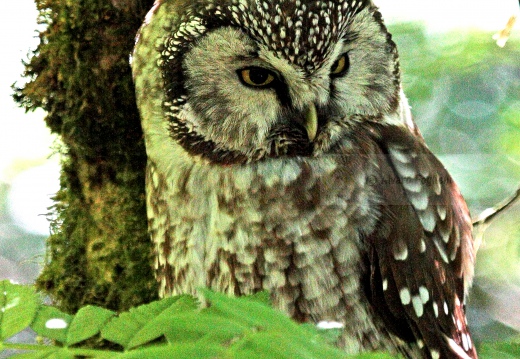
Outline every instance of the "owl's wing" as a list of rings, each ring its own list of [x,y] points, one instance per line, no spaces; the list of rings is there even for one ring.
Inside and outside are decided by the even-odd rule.
[[[477,358],[467,327],[464,309],[464,301],[467,287],[473,277],[474,251],[469,212],[457,186],[441,163],[428,149],[422,140],[403,127],[380,125],[374,133],[378,134],[376,139],[382,152],[378,162],[381,170],[379,189],[382,196],[381,223],[369,239],[371,245],[370,300],[391,331],[408,342],[415,341],[422,350],[425,359]]]

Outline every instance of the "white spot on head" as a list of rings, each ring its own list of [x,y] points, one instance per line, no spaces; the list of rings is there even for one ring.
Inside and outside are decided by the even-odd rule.
[[[45,327],[48,329],[63,329],[67,327],[69,325],[68,324],[65,320],[58,318],[48,320],[45,324]]]
[[[339,322],[331,321],[319,321],[316,326],[318,329],[325,330],[336,329],[340,329],[344,328],[344,324]]]
[[[430,352],[432,359],[440,359],[440,352],[436,350],[431,350]]]
[[[417,340],[417,344],[420,349],[422,349],[424,347],[424,343],[423,340],[419,340],[421,339]]]
[[[388,288],[388,280],[386,279],[384,279],[382,285],[383,291],[386,291]]]
[[[445,300],[443,305],[444,309],[444,312],[447,316],[449,313],[449,309],[448,305],[446,301]]]
[[[423,308],[422,301],[420,296],[413,296],[412,299],[412,304],[415,312],[418,318],[420,318],[423,314]]]
[[[403,305],[408,305],[411,301],[411,297],[409,289],[405,287],[406,288],[402,288],[399,292],[400,298]]]

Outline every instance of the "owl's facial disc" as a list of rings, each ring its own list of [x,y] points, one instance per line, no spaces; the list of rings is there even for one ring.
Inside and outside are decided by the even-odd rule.
[[[171,126],[171,136],[190,152],[219,163],[222,157],[238,162],[247,162],[266,157],[291,156],[305,156],[325,152],[351,128],[348,121],[355,116],[380,117],[397,109],[400,86],[396,49],[376,9],[361,1],[352,9],[350,2],[329,3],[330,8],[325,12],[310,3],[288,0],[288,6],[275,11],[287,11],[282,17],[268,12],[274,9],[254,9],[256,2],[246,0],[240,4],[251,7],[236,13],[235,7],[222,4],[217,6],[219,20],[214,22],[216,11],[196,17],[179,27],[184,30],[191,27],[200,33],[188,42],[182,42],[183,31],[179,30],[165,43],[163,70],[167,89],[166,110]],[[306,11],[313,16],[304,16],[299,6],[309,6]],[[337,12],[336,6],[345,7],[344,13]]]

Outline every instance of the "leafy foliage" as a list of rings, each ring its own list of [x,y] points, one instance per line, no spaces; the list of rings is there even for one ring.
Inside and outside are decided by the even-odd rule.
[[[31,324],[32,321],[37,312],[38,305],[37,302],[37,297],[34,288],[19,286],[14,286],[6,281],[1,281],[0,286],[0,339],[5,339],[10,337],[20,331],[19,328],[25,329],[24,328]]]
[[[343,352],[326,343],[318,330],[311,326],[297,324],[281,313],[269,307],[266,292],[249,297],[233,298],[208,291],[203,291],[210,307],[200,309],[196,299],[186,295],[167,298],[134,308],[120,314],[95,306],[87,306],[80,309],[76,315],[69,315],[51,306],[43,305],[33,287],[12,284],[3,280],[0,284],[0,291],[4,294],[0,298],[0,351],[8,349],[19,349],[27,352],[13,356],[17,358],[73,358],[79,356],[90,358],[247,358],[309,358],[347,358]],[[41,336],[53,340],[54,345],[32,344],[18,344],[7,342],[8,338],[29,326]],[[119,345],[122,350],[105,350],[93,349],[80,345],[86,341],[96,337]],[[391,355],[380,353],[351,357],[371,359],[369,358],[390,359]]]
[[[210,306],[200,309],[197,300],[191,296],[183,295],[164,299],[136,307],[119,314],[97,306],[85,306],[74,315],[66,314],[51,306],[44,305],[33,287],[13,284],[7,281],[0,281],[0,323],[0,353],[5,350],[24,350],[23,354],[16,354],[15,358],[37,359],[42,358],[115,358],[119,359],[138,358],[202,358],[265,359],[269,358],[292,359],[391,359],[396,357],[385,353],[367,353],[349,356],[326,342],[332,335],[327,331],[319,330],[308,324],[300,325],[269,306],[266,292],[247,297],[235,298],[205,290],[203,295]],[[481,358],[520,358],[520,341],[482,345],[480,350]],[[42,337],[52,340],[53,344],[23,344],[8,342],[9,337],[24,330],[29,326]],[[104,340],[118,345],[118,349],[103,350],[90,348],[85,342],[92,339]]]

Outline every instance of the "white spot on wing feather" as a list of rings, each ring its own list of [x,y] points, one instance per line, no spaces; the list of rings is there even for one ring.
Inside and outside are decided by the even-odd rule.
[[[438,252],[442,259],[445,263],[449,263],[448,257],[445,250],[443,245],[439,243],[439,241],[435,239],[434,238],[434,243],[438,251]]]
[[[441,237],[444,243],[448,243],[450,238],[450,229],[442,228],[443,227],[439,228],[439,231],[441,235]]]
[[[415,178],[404,178],[402,182],[404,188],[408,191],[417,193],[422,191],[422,185],[421,181]]]
[[[410,163],[411,161],[411,157],[406,154],[398,148],[395,146],[389,146],[388,151],[389,149],[389,153],[392,158],[393,159],[402,163]]]
[[[394,166],[401,177],[410,178],[415,178],[417,174],[414,167],[408,164],[399,162],[400,161],[393,161]]]
[[[447,206],[441,204],[437,205],[437,212],[439,215],[440,219],[444,221],[446,219],[447,211],[446,207]]]
[[[425,239],[421,239],[420,244],[420,253],[424,253],[426,250],[426,244],[424,240]]]
[[[429,293],[428,289],[424,286],[420,286],[419,288],[419,292],[421,300],[423,304],[427,303],[429,300]]]
[[[423,310],[424,310],[421,298],[420,296],[413,296],[412,299],[412,304],[415,312],[418,318],[420,318],[423,314]]]
[[[439,315],[438,308],[438,304],[435,302],[432,303],[432,304],[434,312],[435,317],[438,318],[438,313]]]
[[[427,192],[422,191],[417,193],[413,192],[408,192],[407,194],[410,201],[415,208],[419,210],[425,210],[428,206],[429,201]]]
[[[399,292],[399,294],[401,301],[403,305],[407,305],[410,304],[411,300],[411,297],[410,292],[408,288],[402,288]]]
[[[404,246],[404,248],[400,251],[394,252],[394,256],[395,260],[405,261],[408,257],[408,250],[406,246]]]
[[[458,358],[463,359],[471,359],[467,354],[453,339],[446,337],[445,337],[451,350],[456,354]]]
[[[427,208],[423,210],[419,210],[418,213],[419,219],[424,229],[429,232],[433,232],[436,226],[436,219],[433,208],[431,207],[427,207]]]
[[[466,336],[469,348],[470,349],[474,348],[473,347],[473,345],[471,337],[470,338],[469,334],[463,334],[464,337],[464,335]]]
[[[437,174],[434,175],[433,186],[434,192],[438,195],[440,195],[442,191],[442,187],[439,179],[439,175]]]

